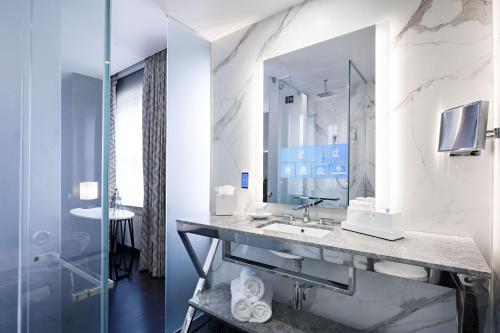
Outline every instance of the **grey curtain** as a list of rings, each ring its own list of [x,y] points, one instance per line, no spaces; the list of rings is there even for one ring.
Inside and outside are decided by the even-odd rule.
[[[140,270],[146,270],[154,277],[163,277],[165,273],[165,267],[166,191],[166,84],[166,49],[145,60],[143,92],[143,113],[142,117],[143,137],[143,168],[144,190],[143,217],[141,235]]]
[[[117,99],[116,90],[118,78],[116,74],[110,77],[110,114],[109,147],[108,177],[108,207],[115,189],[116,187],[116,145],[115,124],[117,105]]]

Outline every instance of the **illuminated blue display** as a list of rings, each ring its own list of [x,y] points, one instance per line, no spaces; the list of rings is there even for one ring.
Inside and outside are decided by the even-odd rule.
[[[296,163],[296,178],[310,178],[311,176],[311,163]]]
[[[292,163],[311,162],[322,161],[324,153],[323,152],[323,146],[300,146],[302,147],[297,147],[281,148],[281,161],[284,162]]]
[[[281,163],[280,166],[280,172],[281,178],[295,178],[295,172],[296,174],[295,167],[295,163]]]
[[[310,146],[292,147],[282,148],[280,151],[280,178],[338,178],[343,179],[348,177],[348,144],[332,144],[332,145]]]
[[[312,167],[312,178],[330,178],[330,167],[328,163],[314,163]]]
[[[333,161],[347,161],[348,159],[348,145],[346,144],[336,144],[332,145],[329,145],[321,146],[323,149],[323,155],[324,161],[330,162]]]
[[[249,185],[249,173],[247,172],[242,172],[241,184],[241,188],[248,189]]]

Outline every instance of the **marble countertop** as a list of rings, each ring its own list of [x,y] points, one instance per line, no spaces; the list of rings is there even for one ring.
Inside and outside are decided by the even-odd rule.
[[[486,278],[490,278],[491,270],[474,241],[470,237],[465,237],[406,231],[404,239],[389,241],[345,230],[341,229],[340,225],[331,226],[331,232],[322,238],[265,230],[257,226],[270,222],[269,220],[257,221],[250,218],[246,215],[235,215],[233,216],[206,216],[178,219],[177,223],[185,224],[223,231],[230,231],[298,244],[317,247],[330,250],[361,255],[376,259],[416,265]]]

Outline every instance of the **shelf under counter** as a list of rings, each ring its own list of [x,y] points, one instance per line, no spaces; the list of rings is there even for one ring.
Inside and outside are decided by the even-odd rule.
[[[265,323],[242,323],[237,321],[232,317],[230,308],[231,304],[231,292],[228,284],[222,283],[202,292],[188,301],[190,305],[231,325],[245,332],[252,333],[272,333],[276,332],[299,333],[355,333],[361,331],[310,313],[304,310],[298,311],[294,310],[292,306],[273,301],[272,309],[273,314],[270,320]]]
[[[301,224],[303,228],[312,226],[321,229],[327,229],[331,232],[321,237],[315,235],[287,232],[264,228],[272,223],[288,223],[278,220],[255,221],[244,215],[232,216],[206,216],[176,219],[177,231],[187,251],[199,277],[181,332],[188,332],[196,308],[215,316],[244,331],[263,333],[280,331],[291,332],[356,332],[356,330],[331,321],[323,322],[324,318],[316,316],[311,321],[317,324],[324,323],[320,328],[303,327],[300,323],[310,323],[309,319],[305,318],[296,322],[300,316],[312,316],[312,314],[297,312],[276,302],[273,309],[275,323],[271,320],[268,325],[244,324],[234,321],[230,313],[230,291],[215,293],[218,289],[204,290],[205,282],[208,278],[208,273],[218,248],[221,244],[222,260],[231,263],[256,269],[304,283],[310,284],[346,295],[353,296],[356,291],[356,271],[361,270],[373,271],[375,262],[381,260],[420,266],[428,269],[428,283],[455,289],[457,300],[457,324],[460,331],[464,326],[463,320],[465,309],[473,308],[477,302],[488,302],[491,284],[491,270],[472,238],[407,231],[404,239],[389,241],[341,229],[340,225],[332,226]],[[236,243],[266,250],[285,251],[291,245],[307,246],[307,257],[326,262],[325,255],[329,251],[349,254],[351,259],[342,264],[347,267],[347,277],[339,281],[312,275],[306,272],[298,272],[287,267],[279,267],[271,265],[254,258],[246,258],[232,251]],[[189,234],[204,236],[213,239],[203,266],[196,254],[189,238]],[[368,265],[364,268],[357,268],[354,264],[353,255],[366,256]],[[467,331],[476,333],[480,332],[479,326]],[[273,325],[293,325],[277,328]]]

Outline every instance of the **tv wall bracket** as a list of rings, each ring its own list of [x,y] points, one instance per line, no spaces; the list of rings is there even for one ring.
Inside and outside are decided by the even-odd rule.
[[[486,138],[489,139],[496,139],[500,138],[500,128],[494,128],[494,129],[486,131]]]
[[[454,151],[450,152],[450,156],[480,156],[481,154],[481,150],[467,151],[455,150],[457,151]],[[486,139],[499,139],[500,137],[500,128],[495,128],[491,130],[487,130],[485,134]]]

